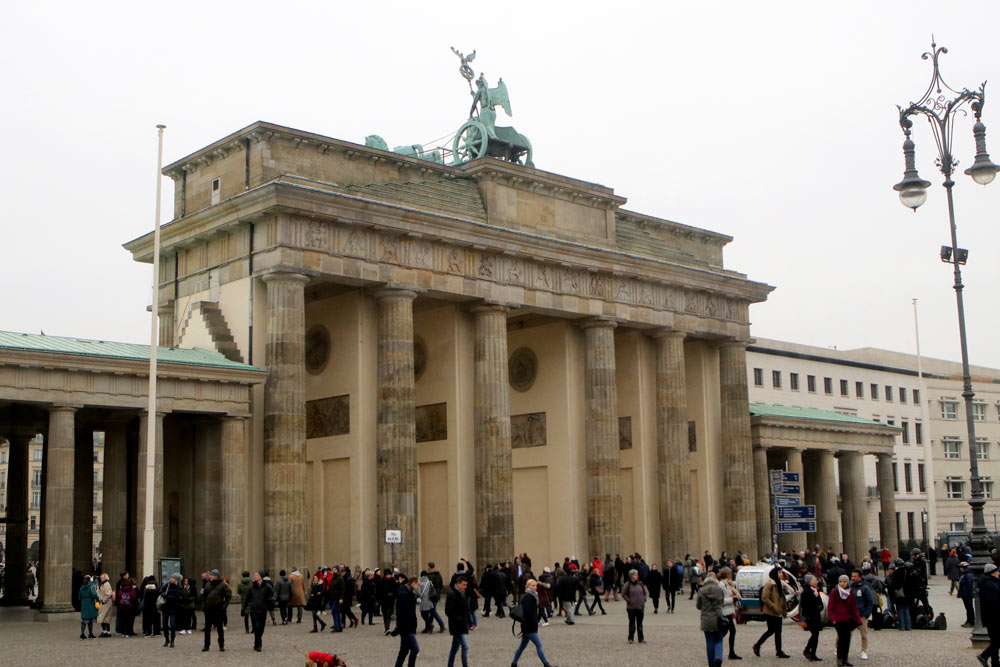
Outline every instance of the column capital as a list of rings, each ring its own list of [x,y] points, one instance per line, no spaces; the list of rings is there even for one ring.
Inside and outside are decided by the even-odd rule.
[[[506,314],[512,310],[511,305],[493,300],[484,300],[468,305],[468,311],[474,314],[492,312],[497,312]]]
[[[53,405],[48,408],[50,413],[54,412],[67,413],[74,413],[79,410],[84,406],[81,405]]]
[[[246,415],[224,414],[219,418],[223,421],[235,421],[244,422],[248,419]]]
[[[657,339],[679,339],[683,341],[688,335],[686,332],[674,329],[666,328],[658,328],[647,331],[646,334],[652,338]]]
[[[269,272],[265,273],[260,276],[263,281],[268,284],[273,283],[299,283],[304,285],[310,281],[310,275],[303,271],[282,269],[276,269]]]
[[[746,349],[749,344],[747,341],[741,341],[733,339],[725,339],[714,344],[717,349],[728,349],[739,348]]]
[[[576,323],[581,329],[599,328],[607,328],[614,329],[623,321],[619,319],[602,316],[587,318]]]
[[[377,301],[381,301],[389,299],[404,299],[412,301],[420,294],[426,290],[410,285],[387,284],[373,291],[372,295]]]

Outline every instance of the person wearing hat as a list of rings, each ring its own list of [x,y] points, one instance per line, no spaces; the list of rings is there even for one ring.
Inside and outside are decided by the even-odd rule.
[[[984,566],[984,576],[979,583],[980,606],[983,625],[987,629],[990,639],[990,643],[986,650],[976,656],[983,667],[1000,667],[1000,612],[1000,570],[995,563],[990,562]]]
[[[974,596],[974,577],[972,573],[968,568],[969,564],[966,560],[959,563],[961,575],[958,587],[958,596],[962,601],[965,607],[966,615],[966,620],[961,627],[968,628],[974,627],[975,623]]]
[[[214,625],[217,630],[219,651],[224,651],[224,622],[225,612],[232,596],[231,588],[222,578],[218,569],[212,569],[208,574],[204,581],[201,597],[203,601],[204,623],[204,644],[203,651],[209,651],[211,640],[211,632]]]

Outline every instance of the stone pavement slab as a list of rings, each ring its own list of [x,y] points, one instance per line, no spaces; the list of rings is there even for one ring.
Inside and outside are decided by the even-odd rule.
[[[301,625],[268,626],[263,637],[263,653],[252,652],[252,636],[245,634],[236,609],[231,607],[226,653],[218,653],[214,645],[211,653],[201,653],[203,635],[177,636],[176,649],[162,648],[162,638],[117,638],[79,641],[79,622],[74,614],[45,623],[33,622],[33,613],[25,609],[0,609],[0,664],[5,667],[59,664],[80,667],[99,665],[185,666],[302,666],[304,661],[297,649],[333,651],[345,657],[350,667],[393,665],[399,639],[383,636],[381,620],[376,617],[375,624],[338,633],[311,634],[308,614]],[[608,602],[606,615],[580,616],[575,626],[566,626],[560,618],[540,631],[548,659],[559,667],[611,665],[643,667],[665,665],[700,667],[706,664],[704,641],[695,604],[685,596],[677,600],[677,614],[654,614],[648,604],[645,622],[647,645],[627,644],[627,620],[623,602]],[[960,600],[947,596],[947,580],[939,575],[932,583],[930,595],[935,611],[943,611],[950,622],[948,631],[916,630],[904,633],[894,630],[870,631],[870,660],[860,661],[860,638],[855,634],[852,643],[852,662],[858,666],[915,667],[949,665],[978,665],[968,641],[969,631],[959,627],[965,616]],[[805,664],[801,653],[808,635],[789,622],[783,628],[784,650],[793,656],[790,660],[777,660],[770,641],[758,659],[752,655],[751,645],[765,628],[763,623],[753,622],[737,627],[736,649],[744,659],[738,662],[726,660],[724,664],[751,667]],[[480,620],[480,627],[470,635],[470,665],[478,667],[502,667],[509,665],[518,641],[511,636],[511,621],[492,617]],[[417,665],[446,665],[450,642],[448,633],[417,636],[421,649]],[[819,654],[829,666],[834,664],[834,632],[829,628],[821,634]],[[532,646],[528,646],[519,665],[539,665]]]

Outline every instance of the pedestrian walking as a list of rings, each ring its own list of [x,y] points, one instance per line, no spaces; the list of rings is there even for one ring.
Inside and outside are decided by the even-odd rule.
[[[683,586],[683,565],[679,562],[668,560],[665,564],[664,572],[663,576],[664,596],[668,613],[674,613],[675,608],[676,596]]]
[[[861,660],[868,660],[868,621],[876,605],[876,596],[874,591],[867,583],[861,570],[856,569],[851,572],[851,589],[856,599],[858,614],[860,619],[859,632],[861,639]]]
[[[953,595],[957,588],[962,575],[960,565],[962,561],[958,556],[955,550],[951,550],[945,562],[944,569],[945,574],[949,580],[950,584],[948,594]]]
[[[274,583],[279,609],[279,614],[282,625],[286,625],[290,620],[289,605],[292,595],[292,583],[284,569],[279,571],[278,581]]]
[[[412,577],[407,580],[406,584],[399,587],[396,599],[396,630],[400,639],[400,647],[394,667],[402,667],[408,658],[407,667],[414,667],[419,650],[416,634],[417,629],[416,608],[418,604],[417,592],[419,584],[418,578]],[[433,588],[429,580],[425,578],[428,587]]]
[[[700,574],[695,560],[688,554],[685,556],[684,569],[685,576],[690,588],[689,600],[693,598],[697,591],[699,586]]]
[[[646,643],[644,637],[643,626],[644,610],[648,595],[647,587],[639,579],[639,571],[634,569],[629,571],[629,579],[622,588],[622,595],[626,602],[626,609],[629,621],[628,632],[628,643],[632,645],[637,632],[640,645]]]
[[[836,666],[853,667],[848,659],[852,633],[855,629],[861,625],[861,618],[858,610],[857,599],[850,587],[850,581],[847,575],[841,575],[836,586],[829,594],[828,611],[829,617],[835,628],[837,635],[836,647],[837,659]]]
[[[161,617],[161,625],[164,637],[164,646],[173,648],[177,630],[177,619],[181,601],[182,588],[178,581],[180,575],[174,574],[162,587],[159,594],[162,599],[162,605],[160,609]]]
[[[723,612],[726,602],[724,589],[717,585],[717,580],[714,574],[710,572],[706,576],[706,585],[699,589],[696,607],[701,611],[700,626],[704,634],[706,642],[707,663],[709,667],[722,667],[723,640],[728,624],[724,618]]]
[[[247,594],[252,584],[252,579],[249,571],[245,570],[242,573],[240,582],[237,587],[237,593],[241,601],[241,614],[244,624],[245,634],[250,634],[250,618],[245,606],[242,605],[242,601],[246,599]]]
[[[331,632],[342,632],[343,627],[341,610],[344,600],[345,583],[340,568],[334,567],[329,582],[328,594],[329,604],[333,626]]]
[[[204,617],[204,640],[203,651],[208,651],[211,643],[211,633],[214,626],[216,630],[218,646],[220,652],[224,651],[225,638],[224,633],[226,610],[232,596],[231,590],[227,582],[223,580],[219,571],[214,569],[204,575],[201,595]]]
[[[325,621],[320,616],[325,608],[326,600],[326,586],[321,574],[318,570],[314,575],[311,583],[309,600],[306,607],[312,612],[313,628],[310,632],[315,633],[325,629],[326,625]]]
[[[791,657],[782,651],[782,622],[787,611],[787,603],[780,578],[781,567],[776,566],[769,571],[769,580],[763,588],[760,597],[762,610],[768,627],[753,646],[753,653],[759,657],[762,644],[773,635],[777,657],[784,658]]]
[[[359,592],[359,602],[361,613],[360,623],[363,625],[367,616],[369,625],[374,625],[374,614],[377,609],[378,604],[377,599],[377,588],[375,580],[375,574],[371,569],[366,569],[362,575],[362,579],[361,588]]]
[[[974,576],[968,569],[968,564],[965,560],[959,564],[961,575],[958,586],[958,596],[962,601],[964,605],[966,614],[966,619],[961,627],[968,628],[974,627],[975,623],[974,596]]]
[[[574,577],[560,568],[555,572],[556,582],[556,594],[559,604],[566,615],[565,623],[569,625],[574,625],[574,604],[576,599],[577,589],[577,583]]]
[[[653,563],[647,576],[647,587],[654,606],[654,614],[658,614],[660,598],[663,582],[663,575],[655,563]]]
[[[100,575],[98,590],[98,598],[101,604],[96,620],[101,626],[100,638],[111,637],[111,618],[114,613],[114,592],[106,572]]]
[[[83,582],[79,590],[81,629],[80,639],[83,640],[96,638],[93,632],[93,624],[98,615],[101,604],[97,589],[90,574],[83,577]]]
[[[743,659],[735,653],[736,615],[738,609],[741,605],[741,596],[732,579],[732,570],[728,567],[721,567],[716,577],[719,585],[723,590],[725,600],[722,614],[727,623],[727,628],[729,648],[728,658],[732,660]]]
[[[467,635],[469,631],[469,624],[470,612],[467,595],[468,580],[464,576],[456,576],[446,599],[445,611],[448,622],[448,628],[452,638],[452,642],[447,667],[454,667],[456,654],[461,650],[461,659],[462,667],[468,667],[468,659],[469,645],[467,639]]]
[[[425,625],[421,633],[428,634],[433,633],[433,627],[435,620],[438,622],[440,632],[444,632],[445,628],[444,622],[437,613],[435,609],[435,605],[438,595],[437,591],[429,577],[427,571],[422,571],[418,581],[417,596],[419,599],[420,613]]]
[[[540,614],[540,608],[538,590],[538,582],[532,578],[526,582],[524,593],[520,602],[523,616],[521,622],[521,641],[513,657],[511,667],[517,667],[518,661],[529,642],[533,644],[543,667],[555,667],[546,658],[538,631]]]
[[[800,619],[806,623],[805,629],[810,633],[810,637],[806,644],[803,654],[808,661],[818,661],[822,660],[816,655],[818,644],[819,634],[823,629],[822,615],[824,605],[819,588],[820,578],[811,574],[806,574],[805,586],[800,599]]]
[[[395,599],[398,588],[398,584],[395,580],[391,571],[386,570],[383,574],[377,593],[384,627],[384,634],[389,636],[392,617],[395,605]]]
[[[266,625],[267,615],[274,593],[273,588],[269,581],[264,581],[265,571],[260,569],[254,576],[253,582],[247,591],[242,603],[242,611],[249,613],[252,628],[254,635],[254,642],[253,651],[262,652],[262,638]],[[209,636],[208,616],[206,613],[206,627],[205,632],[206,642],[203,651],[207,651],[209,647]],[[223,650],[221,628],[220,626],[220,651]],[[205,603],[207,607],[209,597],[205,596]]]
[[[590,604],[590,616],[595,613],[594,608],[599,607],[602,615],[607,615],[600,598],[603,593],[603,578],[600,572],[592,567],[588,579],[588,592],[594,596]]]
[[[143,584],[141,588],[141,608],[143,636],[147,638],[160,635],[160,614],[157,608],[157,599],[159,595],[159,588],[155,577],[149,576],[143,580]]]
[[[1000,649],[1000,578],[1000,571],[994,563],[990,562],[985,565],[984,574],[979,584],[980,606],[983,624],[989,635],[990,643],[986,650],[976,656],[982,667],[998,667],[1000,660],[998,656],[998,649]]]
[[[288,621],[291,622],[292,610],[295,610],[297,617],[296,623],[302,623],[303,610],[305,603],[305,587],[306,583],[304,577],[299,571],[297,567],[293,566],[289,578],[292,584],[292,594],[288,604],[289,608],[288,617]]]

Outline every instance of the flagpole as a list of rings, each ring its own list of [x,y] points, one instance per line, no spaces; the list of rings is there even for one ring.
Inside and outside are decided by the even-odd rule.
[[[929,423],[925,408],[927,400],[922,369],[922,357],[920,347],[917,298],[912,298],[918,378],[918,386],[921,395],[920,408],[921,421],[923,425],[922,435],[924,451],[927,527],[929,546],[933,546],[936,540],[935,536],[936,524],[935,479],[933,465],[933,451],[931,445]]]
[[[158,131],[158,147],[156,179],[155,215],[153,249],[153,274],[152,289],[149,381],[147,419],[146,447],[143,555],[143,567],[142,571],[144,575],[155,574],[154,551],[155,530],[154,525],[154,488],[156,472],[157,408],[157,365],[160,252],[160,231],[162,178],[163,133],[165,125],[160,124],[156,126]]]

